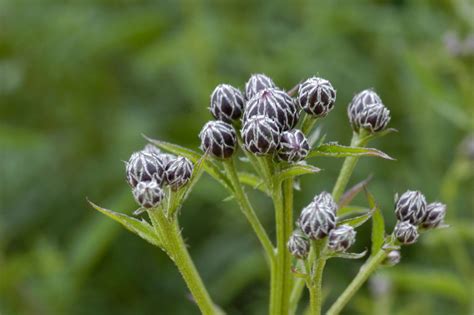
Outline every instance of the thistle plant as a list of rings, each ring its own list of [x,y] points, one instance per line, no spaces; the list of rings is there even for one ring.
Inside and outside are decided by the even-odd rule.
[[[269,270],[269,315],[295,314],[305,286],[309,292],[310,299],[308,309],[310,314],[321,314],[323,305],[322,282],[325,265],[331,258],[360,259],[369,256],[352,281],[327,310],[327,314],[339,314],[358,290],[379,267],[396,265],[400,262],[402,246],[414,244],[423,232],[444,226],[446,206],[438,201],[428,204],[422,192],[409,190],[396,199],[392,215],[398,220],[391,233],[387,233],[381,208],[367,188],[369,180],[365,180],[348,189],[347,185],[360,157],[370,156],[393,160],[390,156],[377,149],[366,147],[371,140],[391,133],[394,129],[388,128],[390,113],[374,90],[369,89],[356,94],[348,106],[347,112],[353,133],[350,145],[346,146],[333,142],[324,142],[325,136],[319,137],[320,129],[314,126],[332,111],[336,103],[336,90],[328,80],[316,77],[309,78],[289,91],[281,90],[267,75],[257,74],[251,76],[245,86],[245,93],[228,84],[219,84],[211,94],[209,109],[214,119],[205,123],[199,135],[201,152],[163,141],[146,138],[149,142],[143,150],[133,153],[126,165],[125,176],[139,208],[130,216],[105,209],[91,203],[93,207],[165,252],[178,268],[202,314],[223,314],[224,310],[218,307],[209,294],[187,250],[179,220],[180,214],[189,215],[188,211],[181,211],[183,204],[202,174],[206,173],[218,181],[233,198],[251,227],[261,246]],[[317,157],[345,158],[331,192],[313,192],[314,196],[299,213],[294,214],[293,198],[297,177],[308,174],[313,175],[321,170],[313,164]],[[276,240],[271,240],[246,193],[250,189],[256,189],[272,201],[274,209]],[[372,233],[370,251],[355,253],[350,250],[356,241],[357,227],[372,221]],[[353,198],[362,191],[366,194],[367,206],[362,211],[351,206]]]

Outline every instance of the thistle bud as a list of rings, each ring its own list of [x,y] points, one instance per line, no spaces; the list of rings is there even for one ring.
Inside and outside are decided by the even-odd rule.
[[[212,115],[217,119],[229,123],[240,118],[241,117],[244,105],[244,101],[242,93],[237,89],[230,85],[226,84],[219,84],[212,93],[211,96],[210,110]]]
[[[143,151],[139,151],[132,154],[129,160],[126,164],[126,177],[127,181],[131,187],[136,187],[139,182],[143,182],[155,180],[159,186],[162,184],[164,177],[164,168],[162,162],[156,154],[151,153]]]
[[[278,157],[282,160],[288,162],[297,162],[305,159],[309,152],[310,148],[304,133],[297,129],[293,129],[295,130],[286,131],[281,134],[278,149]]]
[[[336,217],[332,209],[331,209],[325,204],[318,204],[313,202],[306,206],[302,211],[298,221],[298,224],[301,229],[309,238],[314,239],[321,239],[325,237],[329,234],[331,230],[335,228],[336,224]]]
[[[419,236],[419,234],[416,226],[411,224],[410,222],[406,221],[401,222],[399,221],[395,227],[394,232],[394,234],[398,241],[403,244],[408,245],[412,244],[416,242]]]
[[[263,74],[253,74],[249,79],[245,86],[245,100],[249,100],[257,94],[262,90],[268,88],[276,88],[276,86],[272,79],[267,76]]]
[[[166,169],[167,165],[173,161],[177,158],[175,155],[167,153],[160,153],[158,156],[159,158],[162,162],[164,168]]]
[[[133,195],[138,204],[147,209],[152,208],[158,206],[164,197],[164,193],[159,184],[154,180],[149,181],[143,181],[139,182],[133,190]]]
[[[336,98],[336,91],[328,80],[316,77],[311,77],[299,86],[299,91],[298,102],[301,108],[307,113],[315,117],[324,117],[333,109]]]
[[[355,240],[356,232],[352,226],[348,225],[341,225],[331,230],[329,234],[329,238],[328,247],[332,250],[336,252],[344,252],[348,249],[354,244]]]
[[[278,126],[274,120],[262,115],[258,115],[252,117],[245,121],[242,131],[242,135],[244,146],[246,150],[257,155],[263,155],[272,154],[278,147],[280,135]]]
[[[390,111],[384,106],[380,97],[372,90],[368,89],[361,92],[353,98],[348,107],[348,113],[349,119],[354,131],[358,132],[361,128],[373,133],[384,130],[390,120]]]
[[[446,205],[439,202],[435,202],[427,205],[426,210],[426,214],[421,224],[422,228],[435,228],[442,224],[444,220],[446,213]]]
[[[370,89],[366,89],[355,95],[351,101],[348,107],[348,115],[352,122],[352,118],[355,118],[363,109],[369,105],[373,104],[382,103],[381,99],[377,93]]]
[[[331,194],[325,191],[322,192],[314,197],[313,202],[319,204],[324,204],[328,206],[334,213],[335,215],[337,212],[338,206]]]
[[[146,144],[142,151],[145,152],[157,155],[158,157],[161,153],[162,154],[160,149],[154,145],[152,144]]]
[[[227,123],[220,121],[209,121],[202,129],[199,135],[201,142],[201,148],[204,152],[208,152],[216,158],[225,159],[231,157],[235,151],[237,142],[236,134],[233,126]]]
[[[259,115],[263,115],[272,119],[277,123],[281,131],[289,130],[293,128],[298,121],[299,116],[299,112],[294,101],[286,92],[273,88],[271,89],[266,89],[262,90],[248,101],[244,113],[244,122],[254,116]]]
[[[424,196],[421,192],[417,191],[412,191],[408,190],[400,197],[396,203],[395,208],[395,213],[398,220],[403,221],[408,221],[413,224],[416,225],[420,224],[423,220],[426,214],[426,201]]]
[[[391,250],[387,255],[387,256],[382,263],[387,266],[393,266],[399,263],[401,259],[401,255],[400,251],[396,250]]]
[[[178,157],[169,163],[165,170],[166,177],[165,175],[166,182],[171,188],[173,190],[177,190],[189,182],[193,172],[193,165],[191,161],[184,157]]]
[[[306,237],[301,231],[295,230],[297,231],[294,231],[289,240],[287,244],[288,249],[292,255],[300,259],[304,259],[307,257],[310,250],[310,243],[308,239]]]

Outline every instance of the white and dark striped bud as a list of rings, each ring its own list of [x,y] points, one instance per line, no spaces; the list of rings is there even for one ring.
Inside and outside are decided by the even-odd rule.
[[[297,258],[301,259],[305,259],[307,257],[310,250],[310,243],[306,236],[300,231],[299,230],[295,230],[291,236],[287,244],[288,249],[291,254]]]
[[[395,213],[398,220],[403,221],[408,221],[414,225],[418,225],[422,222],[425,217],[426,213],[426,201],[424,196],[421,192],[408,190],[396,201],[395,208]]]
[[[177,157],[175,155],[167,153],[160,153],[159,155],[159,159],[161,160],[164,167],[166,170],[167,165],[173,161],[177,159]]]
[[[184,157],[178,157],[172,161],[168,164],[165,170],[165,179],[166,183],[170,186],[172,190],[177,190],[183,186],[188,183],[192,175],[194,166],[190,160]]]
[[[337,227],[330,231],[328,240],[328,247],[332,250],[336,252],[344,252],[352,246],[355,242],[356,232],[352,226],[348,225],[342,225]]]
[[[416,226],[407,221],[402,221],[404,222],[399,221],[395,227],[394,231],[394,235],[399,242],[405,245],[409,245],[414,243],[418,240],[419,234]]]
[[[262,115],[258,115],[250,118],[244,122],[242,133],[243,142],[246,150],[257,155],[266,155],[274,153],[278,146],[280,138],[279,128],[276,122],[270,118]]]
[[[263,74],[253,74],[249,79],[246,84],[245,87],[245,100],[249,100],[259,93],[261,90],[269,88],[276,88],[276,86],[272,79],[267,76]]]
[[[241,91],[228,84],[219,84],[214,90],[211,95],[210,111],[213,116],[217,119],[229,123],[240,118],[242,114],[244,106],[244,98]]]
[[[229,124],[222,121],[210,121],[205,124],[200,133],[199,136],[201,140],[201,144],[200,148],[205,152],[209,152],[209,154],[216,158],[223,159],[231,157],[235,151],[236,147],[237,141],[235,130],[233,126]]]
[[[352,118],[354,118],[365,108],[369,105],[380,103],[382,103],[381,99],[377,93],[371,89],[367,89],[362,91],[355,95],[349,104],[348,109],[348,115],[352,124]]]
[[[307,140],[303,132],[297,129],[292,130],[283,132],[280,137],[280,140],[278,150],[278,157],[282,160],[288,162],[297,162],[305,159],[309,152],[310,148]]]
[[[132,191],[135,199],[140,206],[147,209],[157,207],[161,202],[164,198],[164,193],[159,184],[154,180],[149,181],[140,181]]]
[[[315,117],[325,117],[334,107],[336,99],[336,91],[328,80],[316,77],[311,77],[300,85],[299,88],[298,102],[301,108],[307,113]]]
[[[390,112],[383,104],[381,99],[373,90],[367,89],[354,96],[348,107],[348,113],[349,119],[354,131],[359,132],[360,129],[364,129],[372,133],[384,130],[390,121]]]
[[[136,187],[139,182],[145,182],[155,180],[159,186],[162,184],[164,177],[164,169],[163,164],[156,154],[143,151],[139,151],[132,154],[129,160],[126,164],[126,177],[127,181],[131,187]]]
[[[428,229],[435,228],[439,226],[444,223],[444,219],[446,214],[446,205],[442,203],[438,202],[434,202],[429,204],[428,204],[426,208],[426,214],[421,224],[422,227]]]
[[[160,149],[154,145],[150,143],[148,144],[146,144],[142,151],[149,153],[154,154],[158,156],[162,153]]]
[[[297,124],[299,117],[299,112],[295,102],[286,92],[276,89],[265,89],[262,90],[248,101],[244,113],[244,122],[254,116],[263,115],[272,119],[278,124],[280,131],[284,131],[292,129]]]
[[[312,239],[321,239],[329,235],[330,231],[335,228],[336,224],[336,217],[332,209],[331,209],[325,204],[319,204],[312,202],[302,210],[298,221],[298,225],[305,234],[307,236]]]
[[[401,255],[400,251],[396,250],[391,250],[387,255],[387,256],[382,263],[387,266],[393,266],[399,263],[401,259]]]
[[[324,204],[328,206],[334,213],[335,214],[337,213],[338,207],[337,203],[336,203],[331,194],[325,191],[322,192],[314,197],[313,202],[319,204]]]

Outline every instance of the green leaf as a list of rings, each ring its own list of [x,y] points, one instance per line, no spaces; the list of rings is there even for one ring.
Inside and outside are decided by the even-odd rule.
[[[266,193],[264,182],[261,178],[254,174],[246,172],[240,172],[238,173],[239,181],[243,184],[259,190]]]
[[[366,142],[370,140],[373,140],[382,137],[391,133],[395,133],[399,131],[398,130],[394,128],[388,128],[388,129],[372,134],[368,134],[367,136],[359,140]]]
[[[367,254],[367,250],[364,251],[360,253],[347,253],[343,252],[339,253],[334,253],[330,255],[330,258],[335,258],[354,259],[358,259],[362,258]]]
[[[283,181],[289,178],[293,178],[293,177],[307,174],[311,174],[319,172],[321,169],[311,165],[301,164],[293,164],[276,174],[278,181]]]
[[[342,208],[339,208],[337,212],[338,217],[345,217],[357,215],[360,215],[368,211],[370,211],[370,208],[352,205],[350,206],[346,206]]]
[[[342,197],[341,197],[338,205],[339,207],[343,207],[349,204],[353,199],[364,187],[368,185],[368,184],[372,178],[372,175],[369,175],[369,177],[362,181],[358,183],[345,192]]]
[[[99,206],[88,200],[87,200],[92,207],[98,211],[121,224],[130,231],[136,234],[142,238],[155,246],[162,247],[162,242],[157,235],[153,227],[149,223],[144,220],[139,220],[121,213],[118,213],[108,209],[103,208]]]
[[[193,150],[171,143],[159,140],[155,140],[143,135],[146,140],[160,148],[167,151],[177,155],[183,156],[195,163],[201,158],[201,154]],[[227,177],[223,174],[217,165],[211,161],[206,160],[203,166],[205,171],[211,176],[224,186],[224,187],[230,191],[232,191],[232,186],[229,181]]]
[[[370,208],[374,210],[372,217],[372,227],[371,244],[372,242],[371,249],[371,255],[375,255],[379,249],[381,249],[384,243],[385,235],[385,225],[383,215],[379,207],[376,203],[374,196],[365,188],[365,192]]]
[[[360,226],[370,219],[374,213],[375,211],[375,209],[373,209],[363,214],[353,217],[345,219],[338,221],[338,225],[345,225],[343,224],[349,225],[355,228]]]
[[[308,157],[313,157],[320,156],[342,158],[351,156],[355,157],[366,156],[371,156],[378,157],[390,160],[395,160],[389,156],[385,153],[377,149],[372,148],[354,147],[340,145],[334,142],[330,142],[319,146],[314,149],[309,153]]]

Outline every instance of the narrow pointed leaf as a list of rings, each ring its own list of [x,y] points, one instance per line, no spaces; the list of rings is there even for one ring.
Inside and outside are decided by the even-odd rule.
[[[361,191],[362,191],[364,187],[368,185],[368,184],[372,178],[372,175],[369,175],[369,177],[362,181],[358,183],[345,192],[342,197],[341,197],[338,205],[339,207],[340,208],[350,204],[350,203],[357,194]]]
[[[239,181],[243,184],[259,190],[266,193],[263,180],[261,178],[254,174],[246,172],[240,172],[238,173]]]
[[[339,208],[337,213],[338,217],[341,217],[341,219],[344,219],[349,217],[352,216],[362,215],[363,214],[370,210],[370,209],[366,207],[357,206],[353,205],[355,206],[350,205],[352,206],[346,206],[342,208]]]
[[[377,149],[372,148],[354,147],[340,145],[334,142],[329,143],[323,144],[317,147],[310,152],[308,156],[313,157],[320,156],[341,158],[351,156],[355,157],[366,156],[371,156],[378,157],[390,160],[395,160],[385,153]]]
[[[338,225],[345,225],[343,224],[349,225],[355,228],[360,226],[370,219],[376,210],[374,209],[371,210],[363,214],[357,216],[344,219],[338,221]]]
[[[398,130],[394,128],[389,128],[385,130],[377,133],[367,135],[364,139],[360,139],[363,141],[373,140],[378,138],[382,137],[391,133],[395,133],[399,131]]]
[[[360,253],[335,253],[331,255],[331,258],[335,258],[354,259],[360,259],[364,257],[367,253],[367,250],[364,251]]]
[[[307,174],[311,174],[319,172],[321,169],[311,165],[297,164],[293,164],[295,165],[291,165],[287,168],[281,171],[276,175],[279,181],[283,181],[286,179],[298,176]]]
[[[385,225],[383,215],[372,194],[365,188],[365,193],[370,207],[375,210],[372,216],[372,220],[371,251],[371,255],[373,255],[383,246],[385,237]]]
[[[99,206],[88,200],[89,204],[95,209],[105,215],[123,225],[125,228],[134,233],[155,246],[162,247],[162,242],[156,234],[153,227],[149,223],[144,220],[139,220],[124,214],[115,212],[111,210],[103,208]]]

